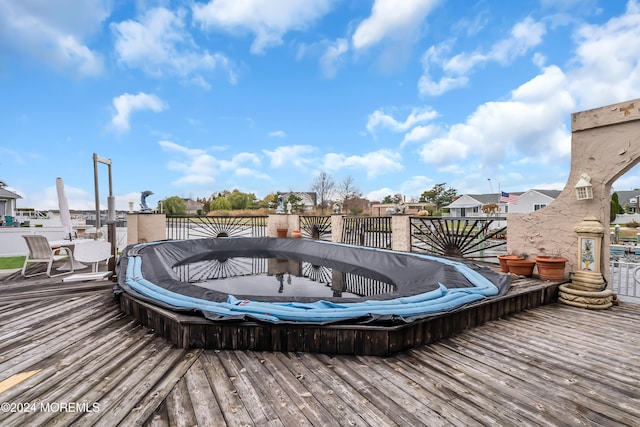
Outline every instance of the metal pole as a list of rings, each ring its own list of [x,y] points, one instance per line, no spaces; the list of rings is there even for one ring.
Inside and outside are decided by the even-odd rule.
[[[112,256],[109,261],[108,269],[115,274],[115,270],[117,254],[116,235],[115,204],[115,198],[113,197],[112,176],[112,171],[111,169],[112,163],[111,159],[100,157],[95,153],[93,154],[94,168],[95,198],[96,206],[96,234],[101,224],[100,219],[99,194],[98,179],[97,164],[102,163],[108,165],[108,177],[109,191],[107,217],[107,239],[111,244],[111,252]]]
[[[96,220],[95,224],[96,228],[96,234],[101,226],[100,221],[100,207],[99,205],[100,201],[99,196],[98,175],[98,171],[97,167],[98,161],[98,156],[95,152],[93,155],[94,171],[94,186],[95,204]]]

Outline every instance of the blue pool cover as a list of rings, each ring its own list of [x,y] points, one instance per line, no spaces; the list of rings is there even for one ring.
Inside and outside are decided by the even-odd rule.
[[[346,322],[353,323],[406,322],[455,310],[471,303],[504,294],[510,285],[510,277],[475,264],[446,258],[302,239],[256,238],[218,238],[193,240],[156,242],[128,246],[119,260],[117,294],[124,292],[142,300],[176,311],[199,313],[212,320],[256,320],[275,323],[284,322],[323,324]],[[229,256],[282,256],[318,262],[350,272],[366,269],[395,284],[395,291],[354,302],[345,298],[328,298],[320,300],[296,297],[284,301],[274,297],[228,294],[190,284],[179,280],[172,267],[213,258],[222,254]]]

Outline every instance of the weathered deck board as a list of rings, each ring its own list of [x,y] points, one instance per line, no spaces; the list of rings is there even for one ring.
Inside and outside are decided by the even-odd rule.
[[[92,425],[155,426],[193,425],[206,426],[280,426],[325,425],[331,426],[482,425],[556,426],[595,425],[620,426],[637,425],[640,415],[640,305],[625,303],[604,311],[592,311],[556,304],[543,306],[508,315],[509,308],[495,305],[490,316],[502,317],[430,344],[385,357],[230,350],[186,350],[174,346],[121,313],[108,285],[86,292],[87,286],[54,288],[61,283],[49,279],[25,280],[15,278],[8,284],[0,281],[0,384],[11,384],[0,396],[0,403],[42,403],[96,402],[100,412],[35,410],[16,413],[0,410],[0,426]],[[478,321],[461,315],[458,322]],[[11,375],[33,373],[26,379]],[[402,339],[414,342],[413,332]],[[529,304],[525,299],[513,303]]]

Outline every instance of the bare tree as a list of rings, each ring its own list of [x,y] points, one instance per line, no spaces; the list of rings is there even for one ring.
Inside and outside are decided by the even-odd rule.
[[[324,211],[330,195],[335,188],[335,183],[331,176],[325,172],[323,170],[315,179],[312,185],[312,191],[314,191],[318,197],[322,215],[324,215]]]
[[[355,202],[361,198],[362,194],[359,189],[355,186],[353,176],[347,176],[340,184],[338,191],[340,195],[342,200],[343,210],[349,212],[356,207]]]

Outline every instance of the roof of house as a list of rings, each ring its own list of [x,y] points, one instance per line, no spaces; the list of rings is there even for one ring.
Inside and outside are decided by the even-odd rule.
[[[640,195],[640,190],[625,190],[623,191],[616,191],[614,192],[618,194],[618,200],[621,206],[623,206],[628,203],[630,204],[636,205],[637,203],[637,199]],[[635,203],[631,203],[630,200],[634,198],[636,198],[636,202]]]
[[[495,203],[501,203],[500,200],[501,193],[490,193],[486,194],[463,194],[453,202],[444,208],[463,208],[472,207]],[[560,190],[533,189],[526,191],[534,191],[551,198],[556,199],[561,192]],[[509,192],[510,195],[522,196],[525,192]],[[458,202],[462,197],[473,199],[463,202]]]
[[[5,199],[22,199],[22,196],[10,191],[5,188],[0,186],[0,198]]]

